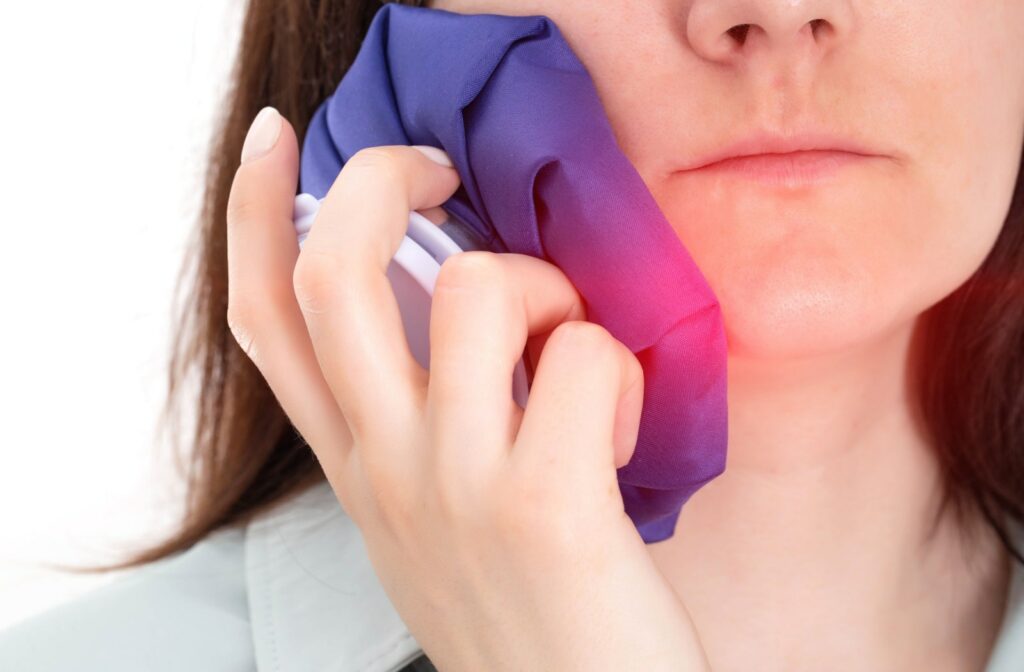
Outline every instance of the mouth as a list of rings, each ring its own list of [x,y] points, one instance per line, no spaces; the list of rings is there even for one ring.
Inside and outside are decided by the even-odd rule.
[[[687,174],[700,174],[734,178],[776,187],[797,187],[808,186],[834,178],[844,169],[882,156],[851,141],[821,134],[806,134],[795,136],[783,136],[761,133],[742,140],[692,163],[676,172]]]
[[[774,186],[804,186],[821,182],[836,175],[841,169],[853,163],[869,159],[870,156],[837,150],[803,150],[794,152],[775,154],[769,153],[732,157],[686,171],[739,177],[746,180]]]

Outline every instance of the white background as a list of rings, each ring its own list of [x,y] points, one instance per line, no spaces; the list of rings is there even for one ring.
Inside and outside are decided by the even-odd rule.
[[[206,150],[237,46],[243,0],[181,0],[169,2],[51,0],[47,2],[8,3],[0,13],[0,147],[0,201],[3,225],[0,255],[0,629],[114,578],[116,574],[83,577],[45,569],[41,563],[79,564],[108,561],[167,532],[180,513],[181,489],[167,438],[156,431],[170,349],[173,292],[177,274],[198,217]]]

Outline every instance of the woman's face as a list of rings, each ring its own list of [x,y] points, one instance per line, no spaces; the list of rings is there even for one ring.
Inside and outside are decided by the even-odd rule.
[[[444,0],[433,0],[431,7],[462,13],[541,14],[551,17],[590,73],[623,153],[630,159],[720,300],[732,356],[791,357],[849,348],[910,324],[914,317],[956,289],[979,266],[995,242],[1010,203],[1024,140],[1024,0]],[[810,128],[855,141],[880,156],[847,163],[827,180],[812,184],[764,184],[735,175],[704,171],[680,172],[681,168],[759,129],[783,135]],[[732,28],[750,23],[743,41]]]

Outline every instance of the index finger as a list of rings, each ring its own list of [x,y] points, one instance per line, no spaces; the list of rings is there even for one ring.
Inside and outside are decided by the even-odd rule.
[[[400,310],[386,272],[407,231],[410,212],[440,205],[454,193],[460,183],[457,171],[434,162],[412,146],[392,145],[362,149],[349,159],[326,195],[297,261],[293,278],[295,291],[324,376],[357,441],[370,435],[398,438],[388,433],[419,416],[425,401],[428,374],[415,359],[406,340]]]

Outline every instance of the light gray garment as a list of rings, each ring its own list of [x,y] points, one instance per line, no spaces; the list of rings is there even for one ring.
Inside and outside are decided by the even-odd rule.
[[[205,670],[241,671],[254,669],[253,634],[250,624],[243,551],[245,535],[244,530],[220,530],[182,554],[136,569],[75,599],[0,632],[0,671],[23,672],[75,670],[121,672]]]
[[[135,571],[72,601],[0,633],[0,670],[26,672],[77,670],[113,672],[225,670],[367,672],[397,672],[423,652],[390,603],[370,564],[360,531],[346,515],[324,482],[239,529],[215,532],[189,550]],[[1024,668],[1024,568],[1015,564],[1001,632],[986,672],[1022,672]],[[1024,542],[1020,528],[1015,528],[1018,540]]]
[[[0,632],[0,672],[36,672],[62,670],[106,672],[304,671],[347,672],[396,672],[423,653],[389,601],[372,568],[359,529],[344,512],[325,481],[252,521],[245,529],[216,531],[185,552],[143,567],[70,602]]]

